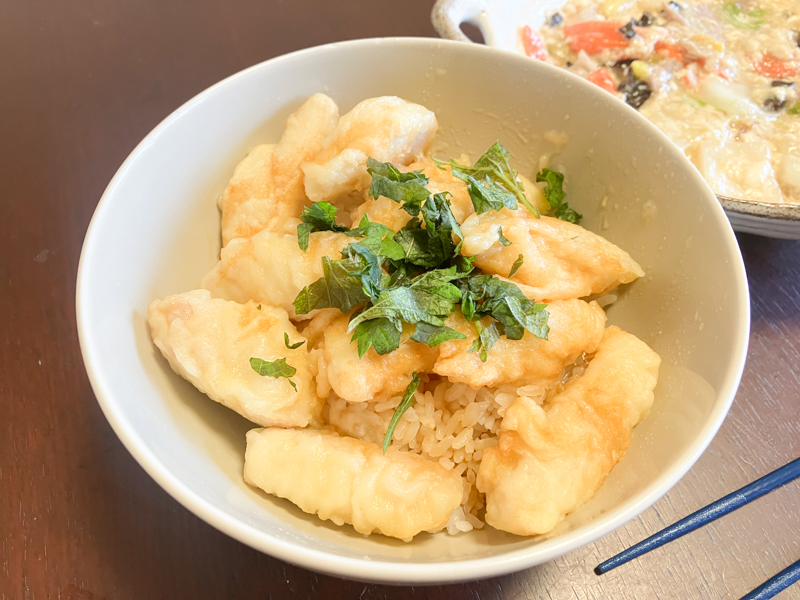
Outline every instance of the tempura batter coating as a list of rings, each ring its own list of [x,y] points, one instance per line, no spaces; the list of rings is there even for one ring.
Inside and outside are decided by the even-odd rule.
[[[566,515],[583,505],[600,487],[616,463],[622,459],[629,445],[633,427],[641,420],[652,406],[660,359],[647,345],[632,335],[612,326],[608,329],[597,353],[583,374],[568,382],[562,391],[541,407],[529,399],[519,398],[504,414],[498,447],[487,449],[484,453],[477,480],[478,489],[486,494],[487,507],[486,522],[499,529],[521,535],[543,534],[553,529]]]
[[[311,234],[308,249],[304,252],[298,245],[295,225],[291,234],[286,226],[283,232],[265,230],[248,239],[236,239],[222,249],[220,262],[202,279],[199,287],[210,290],[214,296],[243,303],[249,300],[283,308],[293,320],[309,318],[314,314],[297,315],[293,303],[300,290],[323,276],[321,258],[327,256],[333,260],[341,258],[341,250],[354,239],[340,233],[316,232]]]
[[[384,455],[378,445],[322,430],[255,429],[248,432],[244,472],[245,481],[269,493],[289,500],[305,511],[340,525],[350,523],[359,533],[368,534],[375,531],[408,541],[422,531],[438,531],[446,525],[452,510],[460,505],[463,491],[461,476],[421,457],[391,449]]]
[[[363,402],[387,398],[404,391],[411,381],[413,372],[422,373],[431,371],[438,355],[438,350],[427,345],[408,339],[409,331],[404,336],[398,349],[382,356],[371,347],[360,359],[356,342],[351,342],[352,334],[347,332],[349,321],[349,315],[340,315],[324,328],[324,350],[323,359],[326,364],[327,377],[332,388],[338,396],[350,402]]]
[[[303,164],[305,192],[312,201],[331,201],[352,191],[365,189],[369,184],[370,179],[366,169],[366,162],[370,157],[382,162],[391,162],[396,166],[407,165],[420,158],[430,145],[438,127],[434,113],[419,105],[391,96],[366,99],[341,118],[335,131],[325,142],[322,151],[311,161]]]
[[[244,160],[237,166],[229,183],[219,202],[222,213],[222,229],[223,245],[236,238],[249,237],[265,228],[270,219],[276,216],[299,216],[304,206],[310,204],[304,193],[301,164],[313,159],[320,151],[324,140],[330,136],[338,122],[338,108],[331,98],[323,94],[315,94],[287,119],[286,127],[278,144],[261,145],[253,148]]]
[[[605,239],[575,224],[549,217],[536,218],[522,209],[515,211],[504,210],[471,215],[461,226],[465,239],[461,251],[465,256],[477,255],[474,265],[489,273],[507,277],[519,255],[524,257],[522,265],[510,280],[519,285],[526,295],[542,301],[585,297],[610,291],[619,285],[630,282],[644,274],[640,266],[624,251]],[[498,231],[501,226],[504,236],[513,243],[505,247],[500,244]]]
[[[550,333],[547,340],[543,340],[526,331],[521,340],[510,340],[503,336],[494,344],[488,353],[486,362],[482,362],[478,352],[469,352],[477,334],[474,323],[467,323],[460,311],[454,313],[446,320],[446,325],[465,334],[467,339],[447,341],[438,346],[439,354],[432,372],[448,377],[451,382],[465,383],[476,389],[486,386],[496,386],[507,384],[549,386],[568,364],[572,364],[580,354],[595,352],[602,338],[605,326],[606,316],[596,302],[589,303],[574,299],[554,302],[548,305]],[[488,326],[490,321],[485,319],[483,325]]]
[[[288,334],[291,344],[306,340],[297,331],[284,310],[263,305],[259,311],[255,302],[244,304],[213,298],[207,290],[195,290],[155,301],[148,307],[148,317],[154,342],[176,372],[214,400],[232,409],[253,422],[265,426],[299,427],[320,423],[323,401],[316,395],[306,345],[294,350],[285,347],[284,333]],[[257,374],[250,365],[250,357],[271,361],[283,358],[298,371],[291,379],[297,387],[296,391],[286,378],[274,378]]]

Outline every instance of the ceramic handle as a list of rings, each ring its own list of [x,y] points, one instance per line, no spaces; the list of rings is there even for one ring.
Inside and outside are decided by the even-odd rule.
[[[486,35],[479,18],[485,7],[483,0],[437,0],[433,8],[431,17],[434,27],[441,37],[458,41],[472,42],[461,30],[460,25],[466,22],[476,26],[480,29],[485,39]]]

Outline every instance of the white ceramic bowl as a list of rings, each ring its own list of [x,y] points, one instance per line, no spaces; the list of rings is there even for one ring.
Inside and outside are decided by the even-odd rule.
[[[210,88],[174,112],[137,147],[112,180],[98,206],[83,246],[77,289],[77,314],[82,352],[98,401],[119,437],[148,473],[180,503],[218,529],[257,549],[298,565],[349,578],[402,583],[449,582],[499,575],[547,561],[602,536],[637,515],[665,493],[691,467],[717,431],[735,394],[745,359],[749,322],[748,289],[738,246],[721,207],[697,171],[663,135],[637,113],[590,84],[556,68],[490,48],[440,39],[368,39],[313,48],[259,64]],[[410,544],[380,536],[364,538],[349,527],[337,527],[243,484],[244,433],[254,426],[201,394],[171,371],[151,342],[144,311],[151,300],[193,288],[216,261],[219,249],[219,216],[215,203],[234,167],[254,144],[278,139],[286,116],[317,90],[331,94],[344,112],[368,96],[397,95],[434,109],[440,121],[439,156],[451,156],[462,150],[476,156],[499,138],[509,148],[521,173],[532,175],[540,155],[555,150],[542,136],[548,129],[566,132],[570,141],[552,163],[565,172],[569,202],[585,215],[584,224],[627,249],[648,271],[609,311],[609,320],[640,336],[660,353],[664,362],[653,411],[635,431],[629,452],[597,495],[549,535],[527,539],[487,529],[457,536],[421,534]]]
[[[527,24],[536,29],[544,25],[546,15],[562,7],[568,0],[437,0],[432,11],[432,23],[443,38],[467,42],[471,41],[461,30],[461,24],[469,23],[480,30],[486,44],[493,47],[524,54],[519,35],[519,28]],[[800,239],[800,204],[782,204],[719,196],[718,198],[726,212],[735,231],[782,239]]]

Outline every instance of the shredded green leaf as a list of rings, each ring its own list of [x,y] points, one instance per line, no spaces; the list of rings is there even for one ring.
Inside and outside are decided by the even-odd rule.
[[[298,244],[304,252],[308,249],[310,237],[310,233],[317,231],[347,232],[349,228],[336,224],[335,219],[337,208],[327,202],[322,201],[313,204],[305,209],[300,218],[302,222],[297,228]]]
[[[343,249],[341,259],[322,258],[323,277],[301,290],[294,302],[297,314],[306,314],[316,309],[337,308],[344,313],[351,313],[348,329],[361,357],[372,347],[381,356],[398,349],[405,326],[413,326],[411,340],[434,347],[449,340],[466,338],[463,334],[445,325],[445,321],[459,306],[469,322],[491,317],[491,323],[482,329],[475,349],[483,357],[502,334],[511,339],[520,339],[526,330],[546,340],[548,314],[544,306],[528,299],[514,283],[475,272],[474,257],[460,255],[463,234],[451,208],[448,192],[430,194],[425,186],[429,180],[419,171],[404,173],[393,165],[369,159],[368,170],[373,178],[370,192],[374,197],[385,196],[398,203],[413,218],[397,232],[364,216],[357,228],[342,231],[356,239]],[[449,163],[454,174],[479,187],[473,199],[477,209],[483,200],[489,208],[515,207],[522,188],[509,164],[507,152],[498,142],[471,168]],[[339,231],[344,229],[335,223],[335,207],[318,202],[307,210],[309,226]],[[500,228],[498,237],[503,246],[511,245]],[[563,213],[568,209],[561,192],[559,207]],[[522,264],[521,255],[511,270],[512,276]]]
[[[467,352],[479,352],[479,357],[482,362],[486,362],[488,358],[488,352],[494,344],[501,337],[495,322],[491,323],[488,327],[484,327],[480,321],[476,321],[476,327],[478,336],[473,343],[472,348]]]
[[[452,160],[447,162],[436,161],[440,169],[444,165],[449,166],[452,174],[466,183],[476,212],[480,214],[489,210],[499,210],[505,206],[511,209],[517,209],[517,202],[521,203],[532,213],[538,217],[540,212],[530,203],[524,193],[524,189],[521,183],[517,178],[517,173],[509,164],[510,153],[497,141],[480,157],[472,167],[461,165]]]
[[[434,326],[420,321],[416,326],[414,333],[411,335],[411,339],[418,342],[426,344],[431,347],[435,347],[444,342],[455,339],[464,339],[467,337],[460,332],[446,326]]]
[[[291,349],[293,350],[298,348],[302,346],[305,342],[305,340],[298,342],[294,344],[290,344],[288,333],[284,332],[284,342],[287,349]]]
[[[518,257],[513,264],[508,276],[509,278],[513,277],[522,265],[524,260],[523,254],[519,254]]]
[[[413,372],[411,381],[407,387],[400,403],[396,409],[388,426],[383,443],[383,453],[385,454],[390,444],[396,427],[403,415],[412,405],[414,401],[414,395],[421,381],[416,372]]]
[[[262,376],[267,376],[275,378],[286,377],[294,389],[297,390],[297,386],[290,378],[296,374],[297,370],[286,362],[285,357],[271,362],[254,357],[250,357],[250,364],[252,369]]]
[[[788,109],[787,109],[786,113],[793,116],[800,116],[800,102],[797,102],[795,105]]]
[[[544,182],[547,184],[544,190],[544,194],[552,209],[554,209],[554,216],[559,219],[577,224],[582,216],[564,202],[565,194],[563,190],[563,185],[564,175],[559,172],[546,168],[536,174],[536,182]]]
[[[426,201],[430,194],[425,187],[429,179],[420,171],[414,171],[402,174],[393,164],[385,163],[369,158],[367,162],[367,170],[373,178],[368,194],[374,199],[383,196],[402,204],[404,209],[415,217],[419,212],[422,203]]]
[[[509,246],[513,243],[505,237],[502,230],[502,227],[499,227],[499,231],[498,232],[499,236],[499,240],[502,246],[505,247]]]
[[[720,14],[724,21],[737,28],[747,30],[757,30],[767,23],[763,18],[766,14],[766,10],[758,9],[748,12],[743,11],[737,2],[731,2],[723,6],[720,10]]]
[[[341,312],[346,313],[352,309],[363,304],[369,299],[369,295],[363,291],[361,276],[350,274],[357,271],[364,266],[351,259],[346,259],[335,261],[327,257],[322,257],[323,277],[310,285],[302,289],[293,303],[298,314],[306,314],[316,309],[323,308],[339,308]]]

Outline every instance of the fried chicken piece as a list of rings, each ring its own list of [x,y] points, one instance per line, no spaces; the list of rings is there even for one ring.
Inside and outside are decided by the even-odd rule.
[[[244,475],[245,481],[269,493],[291,501],[304,511],[340,525],[348,522],[361,534],[379,533],[408,541],[422,531],[436,532],[446,525],[452,510],[460,505],[463,491],[462,479],[459,475],[419,456],[390,449],[385,455],[377,444],[321,430],[273,429],[253,429],[247,433]]]
[[[351,340],[353,334],[347,332],[349,321],[349,315],[340,315],[328,323],[324,330],[323,359],[328,380],[335,393],[340,397],[350,402],[363,402],[387,398],[404,391],[411,381],[413,372],[422,373],[431,371],[438,355],[438,350],[425,344],[413,341],[409,337],[411,330],[402,334],[402,340],[398,349],[381,356],[372,347],[359,359],[357,343]]]
[[[518,285],[526,296],[544,301],[584,297],[609,292],[621,284],[628,283],[645,274],[640,266],[624,251],[605,239],[575,224],[549,217],[536,218],[522,209],[515,211],[503,210],[471,215],[461,226],[465,238],[461,252],[466,256],[478,255],[474,264],[486,272],[507,277],[519,255],[523,255],[523,264],[510,280]],[[498,239],[500,226],[504,235],[512,244],[503,247]]]
[[[214,400],[232,409],[253,422],[264,426],[301,427],[320,422],[324,401],[317,396],[309,364],[309,354],[306,345],[294,350],[285,347],[284,333],[288,334],[291,343],[303,342],[305,338],[298,333],[283,309],[262,305],[259,310],[255,301],[244,304],[213,298],[207,290],[196,290],[154,301],[148,308],[148,319],[153,340],[174,370]],[[270,362],[283,358],[298,371],[290,379],[298,388],[293,388],[287,377],[260,376],[250,365],[251,356]]]
[[[329,232],[315,232],[311,234],[308,248],[305,252],[297,245],[296,224],[292,233],[288,227],[282,232],[265,230],[248,239],[236,239],[222,249],[220,262],[202,279],[199,287],[211,291],[214,296],[242,303],[252,300],[260,303],[283,308],[291,319],[308,319],[320,311],[313,311],[307,315],[297,315],[293,303],[299,292],[306,286],[321,278],[323,274],[321,259],[326,256],[334,260],[341,259],[341,250],[354,240],[344,234]]]
[[[468,323],[459,310],[446,319],[446,325],[466,335],[466,339],[446,341],[438,346],[439,354],[432,372],[448,377],[453,383],[465,383],[476,389],[486,386],[497,386],[507,384],[527,385],[536,384],[545,387],[551,384],[567,365],[572,364],[580,354],[595,352],[603,336],[606,318],[605,314],[595,301],[590,303],[574,299],[553,302],[547,305],[549,328],[548,340],[541,340],[526,330],[521,340],[511,340],[502,336],[488,351],[486,362],[482,362],[478,352],[470,352],[473,342],[478,336],[474,323]],[[489,318],[484,318],[483,325],[488,326],[490,322]]]
[[[222,213],[222,228],[223,246],[236,238],[247,238],[264,229],[271,218],[281,215],[297,217],[310,202],[305,195],[300,164],[313,159],[320,152],[324,140],[332,134],[338,123],[338,108],[331,98],[323,94],[315,94],[287,119],[286,127],[278,144],[266,144],[255,147],[237,167],[219,202]]]
[[[366,169],[367,159],[371,157],[382,162],[391,162],[397,166],[409,164],[420,158],[430,145],[438,127],[434,113],[421,106],[395,97],[387,96],[364,100],[340,119],[335,131],[325,142],[322,151],[313,159],[303,165],[305,192],[312,201],[330,201],[355,190],[364,190],[369,184],[370,178]]]
[[[521,535],[534,535],[549,532],[568,514],[579,508],[594,495],[612,469],[624,457],[630,442],[632,429],[646,414],[652,406],[660,359],[656,353],[634,336],[613,326],[608,328],[596,355],[582,374],[569,381],[563,390],[542,406],[527,398],[520,398],[506,411],[501,427],[498,446],[484,451],[477,480],[478,489],[486,494],[487,507],[486,522],[499,529]]]

